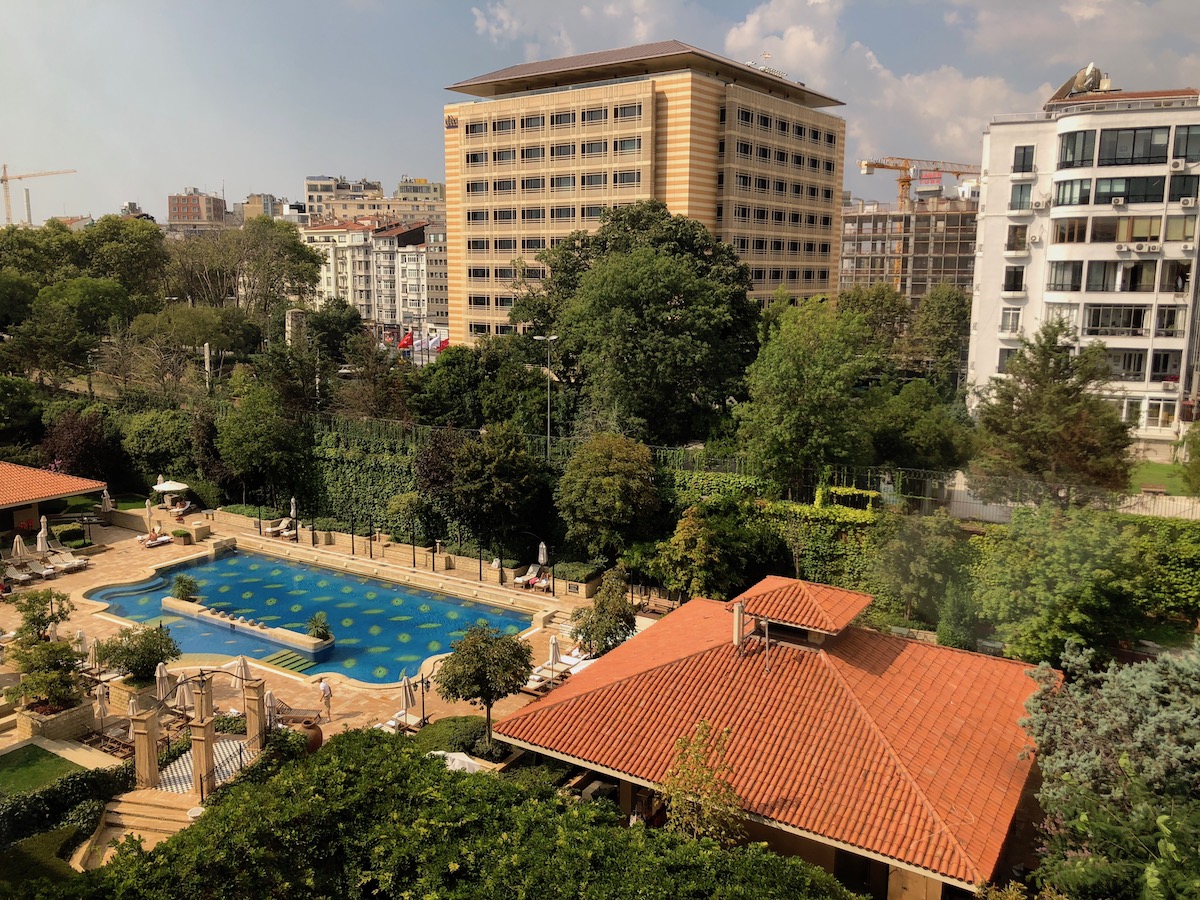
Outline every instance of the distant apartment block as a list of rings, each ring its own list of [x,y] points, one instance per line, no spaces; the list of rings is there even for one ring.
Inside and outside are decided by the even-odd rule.
[[[837,282],[845,121],[824,111],[840,103],[774,70],[736,62],[676,41],[665,42],[518,65],[451,85],[449,89],[476,98],[445,106],[445,146],[451,340],[456,344],[515,329],[509,321],[521,259],[526,280],[545,276],[534,257],[575,230],[595,230],[604,209],[657,197],[673,212],[696,219],[735,248],[751,268],[754,298],[765,303],[780,286],[794,298],[827,293]]]
[[[1200,191],[1200,92],[1193,88],[1129,93],[1115,89],[1090,66],[1068,81],[1038,113],[994,117],[984,136],[983,176],[968,374],[979,387],[1004,370],[1007,360],[1047,319],[1061,319],[1077,329],[1080,342],[1104,341],[1113,379],[1106,396],[1135,428],[1141,449],[1150,457],[1167,458],[1182,421],[1191,421],[1198,389],[1195,271],[1197,198]]]
[[[226,204],[224,199],[216,195],[204,193],[193,187],[188,187],[183,194],[173,194],[168,196],[168,230],[186,233],[218,229],[226,227]]]
[[[445,222],[445,185],[424,179],[406,178],[399,183],[395,195],[389,197],[384,195],[380,182],[365,180],[352,181],[340,176],[309,176],[305,182],[305,205],[311,222],[348,220],[368,216],[385,216],[399,224],[413,224],[423,221]]]
[[[846,290],[858,285],[890,284],[905,297],[914,308],[931,288],[946,282],[969,292],[973,284],[978,203],[977,184],[973,182],[963,186],[965,196],[919,199],[903,206],[858,200],[843,208],[838,290]]]
[[[241,204],[243,221],[262,216],[267,216],[273,218],[283,215],[284,210],[288,203],[286,198],[277,198],[272,194],[253,193],[248,195],[245,201]]]

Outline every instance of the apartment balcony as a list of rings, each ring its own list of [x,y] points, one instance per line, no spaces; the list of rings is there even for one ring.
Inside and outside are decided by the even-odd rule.
[[[1027,243],[1023,242],[1019,244],[1009,245],[1004,246],[1003,254],[1004,258],[1016,258],[1027,257],[1030,253],[1030,249]]]
[[[1027,291],[1024,287],[1016,289],[1005,288],[1000,291],[1000,298],[1006,300],[1022,300],[1027,298]]]
[[[1010,172],[1010,182],[1025,182],[1034,181],[1038,178],[1038,173],[1035,166],[1027,171],[1022,171],[1014,170]]]

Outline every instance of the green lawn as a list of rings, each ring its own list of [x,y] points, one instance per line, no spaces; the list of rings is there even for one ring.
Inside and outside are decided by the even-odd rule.
[[[1176,463],[1142,462],[1134,467],[1130,482],[1131,488],[1131,493],[1138,493],[1143,484],[1165,485],[1169,495],[1176,496],[1186,496],[1190,493],[1185,489],[1182,479],[1182,467]]]
[[[80,766],[35,745],[28,745],[0,756],[0,796],[22,793],[37,789],[67,774],[84,770]]]

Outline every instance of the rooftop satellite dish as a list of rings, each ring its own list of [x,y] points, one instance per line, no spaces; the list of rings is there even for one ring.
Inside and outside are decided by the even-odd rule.
[[[1101,72],[1095,67],[1094,63],[1089,63],[1086,67],[1082,68],[1075,76],[1072,87],[1072,93],[1082,93],[1096,91],[1100,86],[1101,76]]]

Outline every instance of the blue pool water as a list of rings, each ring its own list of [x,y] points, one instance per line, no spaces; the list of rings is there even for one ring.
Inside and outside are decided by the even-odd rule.
[[[111,613],[140,623],[162,617],[161,598],[168,593],[175,574],[186,572],[198,581],[201,602],[210,607],[304,634],[306,620],[319,609],[325,612],[335,636],[335,652],[306,673],[339,672],[363,682],[384,683],[415,675],[422,659],[447,651],[468,626],[479,621],[514,635],[530,625],[530,616],[428,591],[247,552],[236,552],[208,561],[163,568],[156,577],[136,584],[108,587],[86,593],[89,599],[109,603]],[[184,652],[229,654],[261,659],[287,648],[254,634],[235,633],[184,617],[169,619],[167,627]]]

